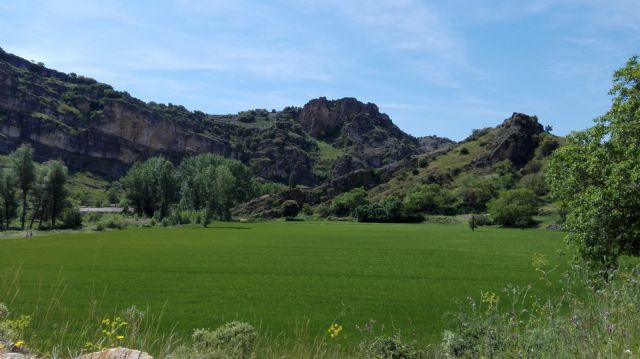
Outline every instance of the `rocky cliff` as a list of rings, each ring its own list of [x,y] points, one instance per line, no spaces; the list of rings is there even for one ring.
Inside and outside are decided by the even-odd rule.
[[[181,106],[146,103],[93,79],[73,74],[64,74],[0,50],[0,153],[8,153],[24,142],[31,143],[35,150],[36,159],[42,161],[54,158],[62,159],[73,170],[86,170],[111,178],[118,178],[134,163],[156,155],[163,155],[176,162],[186,155],[209,152],[244,161],[259,175],[267,179],[283,182],[293,181],[300,184],[320,184],[332,176],[366,168],[377,168],[422,151],[418,140],[400,130],[386,114],[380,113],[376,105],[349,98],[331,101],[324,98],[313,100],[301,108],[289,107],[280,111],[252,110],[232,115],[210,115],[197,111],[191,112]],[[335,155],[326,157],[327,148]]]
[[[544,128],[538,121],[538,117],[519,113],[513,113],[511,117],[507,119],[500,125],[493,130],[492,137],[490,141],[485,145],[484,150],[473,162],[477,166],[486,167],[494,164],[499,161],[507,160],[511,161],[516,168],[521,168],[530,161],[533,157],[540,140],[540,135],[544,132]]]

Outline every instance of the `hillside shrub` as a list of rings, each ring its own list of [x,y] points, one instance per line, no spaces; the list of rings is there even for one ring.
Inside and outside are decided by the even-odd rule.
[[[535,193],[529,189],[515,189],[501,192],[499,197],[489,202],[488,207],[489,212],[494,221],[498,224],[509,227],[526,227],[535,224],[532,217],[537,214],[537,199]]]
[[[424,216],[406,210],[402,202],[398,198],[390,197],[380,202],[360,206],[355,209],[355,216],[359,222],[392,223],[420,223],[424,221]]]
[[[363,187],[359,187],[335,197],[332,202],[330,208],[330,212],[334,215],[340,217],[354,215],[354,211],[360,206],[368,204],[367,193]]]
[[[287,200],[282,203],[281,207],[282,215],[288,219],[290,219],[295,218],[298,214],[300,210],[300,207],[298,203],[294,200]]]
[[[406,210],[413,212],[423,212],[429,214],[455,214],[455,209],[449,204],[453,203],[450,192],[438,184],[433,184],[419,185],[415,187],[405,196],[404,203]]]

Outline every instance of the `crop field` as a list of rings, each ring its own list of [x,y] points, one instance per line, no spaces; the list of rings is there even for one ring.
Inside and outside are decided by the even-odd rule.
[[[132,305],[162,314],[161,330],[175,330],[180,336],[188,337],[194,328],[212,328],[231,320],[248,321],[267,334],[290,333],[294,327],[304,325],[310,337],[321,336],[332,323],[340,323],[344,328],[341,340],[357,340],[357,327],[372,319],[376,321],[375,330],[391,333],[397,329],[423,343],[439,341],[442,332],[451,322],[445,314],[457,311],[470,295],[477,299],[482,291],[500,292],[506,284],[535,284],[532,293],[545,296],[560,289],[542,285],[530,262],[534,253],[544,254],[551,264],[560,266],[553,274],[556,278],[569,261],[560,232],[482,227],[474,232],[461,225],[362,224],[345,222],[266,222],[262,223],[217,223],[210,228],[188,227],[133,229],[100,233],[75,233],[0,240],[0,302],[9,303],[13,313],[47,312],[46,327],[36,329],[43,335],[55,335],[51,324],[85,316],[90,309],[108,316]]]

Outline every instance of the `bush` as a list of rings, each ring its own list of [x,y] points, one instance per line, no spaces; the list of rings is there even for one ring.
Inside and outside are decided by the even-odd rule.
[[[408,211],[415,212],[424,212],[428,214],[452,214],[456,211],[449,205],[452,201],[449,191],[434,183],[435,184],[420,185],[411,190],[405,197],[404,202],[405,207]]]
[[[389,359],[415,359],[426,358],[426,353],[422,350],[417,349],[414,345],[411,344],[403,343],[399,336],[392,337],[382,336],[361,342],[358,347],[358,356],[364,359],[374,358]]]
[[[560,147],[560,145],[558,141],[554,138],[552,136],[546,135],[542,140],[540,146],[540,150],[542,155],[546,157],[547,156],[551,155],[556,149]]]
[[[463,155],[467,155],[469,154],[469,150],[465,147],[462,147],[460,150],[460,154]]]
[[[361,206],[355,209],[355,216],[359,222],[393,223],[419,223],[424,221],[424,217],[421,215],[406,211],[402,202],[398,199],[394,197],[390,197],[381,202]]]
[[[105,214],[100,218],[96,224],[96,231],[103,231],[107,229],[122,229],[126,228],[126,223],[121,215],[111,214]]]
[[[531,226],[534,222],[532,217],[537,213],[537,199],[535,193],[529,189],[516,189],[501,192],[499,197],[489,202],[488,207],[489,212],[494,221],[498,224],[509,227],[524,227]]]
[[[347,192],[335,197],[332,202],[330,209],[331,213],[337,216],[342,217],[350,215],[353,215],[356,208],[363,205],[368,204],[367,193],[362,186],[360,187]]]
[[[281,207],[282,215],[288,219],[295,218],[298,214],[300,210],[300,207],[298,203],[294,200],[287,200],[282,203]]]
[[[227,323],[213,331],[205,329],[198,329],[193,332],[193,346],[189,348],[183,346],[170,355],[169,358],[176,359],[190,358],[197,359],[216,359],[220,358],[241,359],[247,359],[252,358],[257,337],[257,333],[254,327],[247,323],[234,321],[234,322]]]
[[[68,207],[63,210],[61,217],[62,223],[61,227],[67,229],[78,228],[82,226],[82,217],[80,212],[78,208],[74,207]]]

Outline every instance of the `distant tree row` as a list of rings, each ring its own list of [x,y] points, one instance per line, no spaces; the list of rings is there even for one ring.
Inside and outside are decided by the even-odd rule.
[[[37,220],[38,228],[49,227],[74,227],[80,225],[81,219],[77,209],[71,205],[68,199],[69,193],[66,188],[68,173],[66,166],[60,161],[49,161],[37,169],[33,159],[33,148],[26,143],[9,155],[9,160],[5,167],[0,169],[0,216],[2,229],[9,229],[13,220],[19,219],[19,228],[23,230],[27,228],[31,229]]]
[[[202,154],[184,159],[177,168],[169,161],[162,157],[151,158],[143,163],[133,166],[121,180],[129,205],[137,214],[161,219],[167,217],[171,211],[184,210],[204,211],[204,222],[205,227],[214,217],[224,220],[231,220],[231,208],[254,197],[260,191],[251,170],[240,162],[211,154]]]

